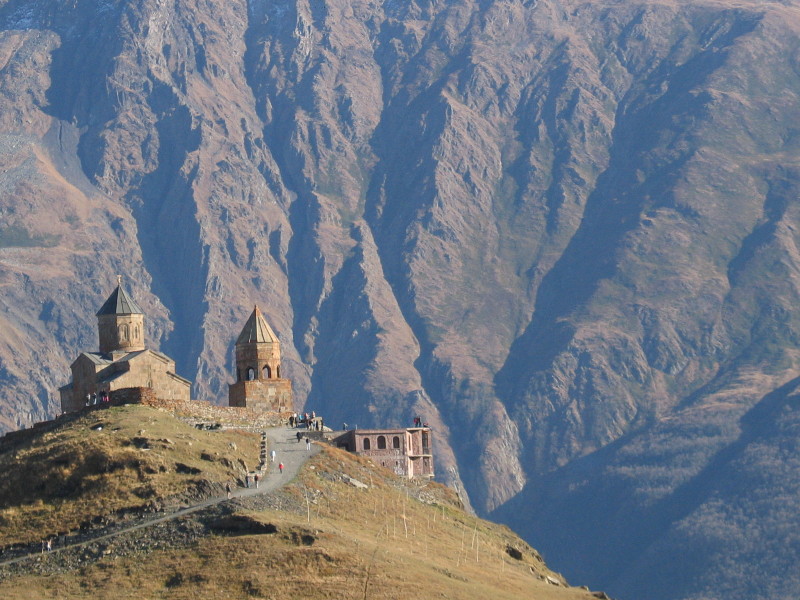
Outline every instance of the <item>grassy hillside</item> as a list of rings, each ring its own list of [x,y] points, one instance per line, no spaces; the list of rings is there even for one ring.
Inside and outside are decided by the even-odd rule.
[[[421,595],[444,598],[500,598],[575,599],[597,597],[582,589],[569,587],[561,576],[548,569],[537,552],[507,528],[465,514],[453,491],[435,482],[406,481],[366,460],[326,446],[308,461],[294,480],[275,493],[237,499],[159,525],[121,534],[99,544],[41,555],[11,568],[0,569],[0,596],[7,599],[93,597],[180,598],[403,598]],[[134,422],[147,422],[145,429],[160,437],[183,440],[158,446],[156,464],[198,461],[199,446],[220,452],[220,463],[239,459],[229,446],[232,434],[195,432],[166,414],[142,408],[127,408],[96,415],[107,419],[102,449],[91,444],[93,415],[24,441],[29,458],[39,451],[36,471],[47,481],[60,466],[53,464],[54,448],[87,445],[95,451],[77,456],[70,464],[74,472],[94,472],[93,485],[75,486],[71,497],[56,503],[52,492],[40,501],[28,491],[23,500],[13,503],[13,488],[3,487],[3,500],[43,523],[60,522],[79,505],[114,509],[135,496],[134,490],[145,486],[172,493],[189,483],[174,473],[128,466],[118,471],[129,476],[101,476],[87,466],[84,457],[100,454],[117,463],[130,456],[131,440],[140,436]],[[5,538],[30,536],[34,529],[17,526],[17,534],[3,527]],[[19,477],[20,467],[6,463],[11,477]],[[50,490],[33,474],[38,489]],[[156,449],[142,454],[156,457]],[[213,475],[227,477],[224,470]]]
[[[141,406],[123,406],[64,418],[44,427],[44,431],[30,430],[0,444],[0,547],[38,541],[46,537],[105,522],[127,511],[137,511],[208,494],[218,484],[243,477],[244,467],[253,468],[258,463],[259,435],[237,431],[215,432],[200,431],[163,413]]]

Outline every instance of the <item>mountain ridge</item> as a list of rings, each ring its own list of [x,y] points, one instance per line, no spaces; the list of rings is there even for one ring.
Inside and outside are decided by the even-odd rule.
[[[570,485],[604,491],[604,482],[570,469],[591,456],[633,493],[637,515],[649,503],[653,456],[664,463],[657,494],[665,502],[741,430],[740,418],[771,392],[800,375],[798,359],[797,145],[798,47],[796,3],[493,2],[234,2],[219,6],[191,1],[129,3],[82,0],[70,5],[12,0],[0,4],[0,304],[0,379],[5,391],[0,427],[12,429],[58,412],[55,389],[66,382],[69,356],[95,345],[92,315],[117,273],[122,273],[147,316],[147,340],[176,359],[179,373],[194,379],[196,397],[223,403],[232,365],[232,340],[253,303],[263,306],[280,339],[299,405],[319,410],[331,422],[400,424],[421,413],[437,430],[439,474],[465,491],[478,513],[514,516],[509,506],[542,515],[572,501]],[[781,511],[766,503],[761,516]],[[548,525],[534,523],[526,536]]]

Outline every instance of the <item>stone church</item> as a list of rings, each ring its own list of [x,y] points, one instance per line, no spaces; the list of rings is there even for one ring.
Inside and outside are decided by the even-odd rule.
[[[175,374],[175,361],[162,353],[146,348],[144,342],[144,314],[120,283],[97,313],[99,338],[99,350],[95,352],[82,352],[71,365],[72,381],[59,389],[61,400],[62,412],[70,412],[82,409],[93,395],[101,396],[105,391],[114,399],[114,391],[133,388],[150,388],[157,398],[172,400],[190,400],[191,382]]]
[[[278,338],[259,309],[256,305],[235,344],[236,374],[236,383],[229,385],[229,407],[244,407],[262,411],[289,411],[293,409],[292,386],[291,380],[281,378],[281,352]]]

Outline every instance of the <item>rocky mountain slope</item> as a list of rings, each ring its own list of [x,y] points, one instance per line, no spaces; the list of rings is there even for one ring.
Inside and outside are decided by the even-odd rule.
[[[793,501],[797,447],[788,442],[795,402],[776,413],[762,408],[799,375],[797,119],[799,115],[798,2],[643,2],[289,0],[211,3],[188,0],[75,0],[7,0],[0,9],[0,376],[4,391],[2,427],[12,428],[57,412],[56,390],[77,350],[96,346],[93,314],[121,272],[147,315],[149,340],[177,359],[179,373],[194,380],[197,397],[224,402],[235,336],[255,301],[262,306],[280,337],[300,404],[326,414],[328,422],[401,424],[419,413],[437,429],[438,472],[464,488],[476,509],[518,522],[565,571],[586,574],[589,583],[637,597],[654,597],[647,582],[658,565],[712,572],[739,597],[736,553],[707,554],[708,540],[725,538],[718,516],[737,509],[742,528],[766,522],[790,536],[785,506]],[[748,552],[771,598],[800,559],[793,544],[779,556],[760,545]],[[661,590],[664,598],[704,597],[706,578],[699,576]],[[777,457],[761,466],[763,480],[752,482],[759,446]],[[738,472],[749,487],[738,493],[718,477]],[[620,523],[613,554],[599,538]],[[747,423],[753,412],[767,416],[757,432]],[[574,539],[594,538],[576,558]]]

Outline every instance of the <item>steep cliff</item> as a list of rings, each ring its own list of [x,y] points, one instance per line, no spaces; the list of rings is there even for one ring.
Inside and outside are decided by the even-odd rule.
[[[699,548],[718,532],[716,519],[686,521],[712,498],[729,508],[737,501],[723,488],[689,502],[685,487],[715,479],[746,430],[747,415],[800,372],[797,130],[800,84],[798,3],[465,1],[287,0],[213,3],[194,0],[8,0],[0,8],[0,378],[3,389],[2,427],[12,428],[58,411],[56,392],[77,350],[96,346],[92,315],[120,272],[147,314],[149,340],[177,359],[179,373],[194,380],[197,397],[223,402],[231,372],[233,339],[254,302],[262,306],[283,343],[285,372],[294,379],[299,403],[328,415],[328,423],[401,424],[419,413],[437,429],[438,473],[464,487],[476,509],[512,519],[546,551],[560,555],[555,566],[587,573],[603,587],[641,597],[653,568],[668,557],[674,567],[705,564],[690,552],[676,558],[675,547]],[[615,556],[596,538],[578,559],[566,549],[625,520],[625,528],[659,522],[634,542],[620,532]],[[766,552],[759,568],[780,582],[799,557],[791,551],[780,560]],[[766,499],[740,517],[748,525],[780,512],[776,497]],[[700,597],[704,583],[664,591],[664,598]],[[726,582],[734,581],[734,567],[708,562]],[[798,458],[796,446],[786,446],[787,465]]]

